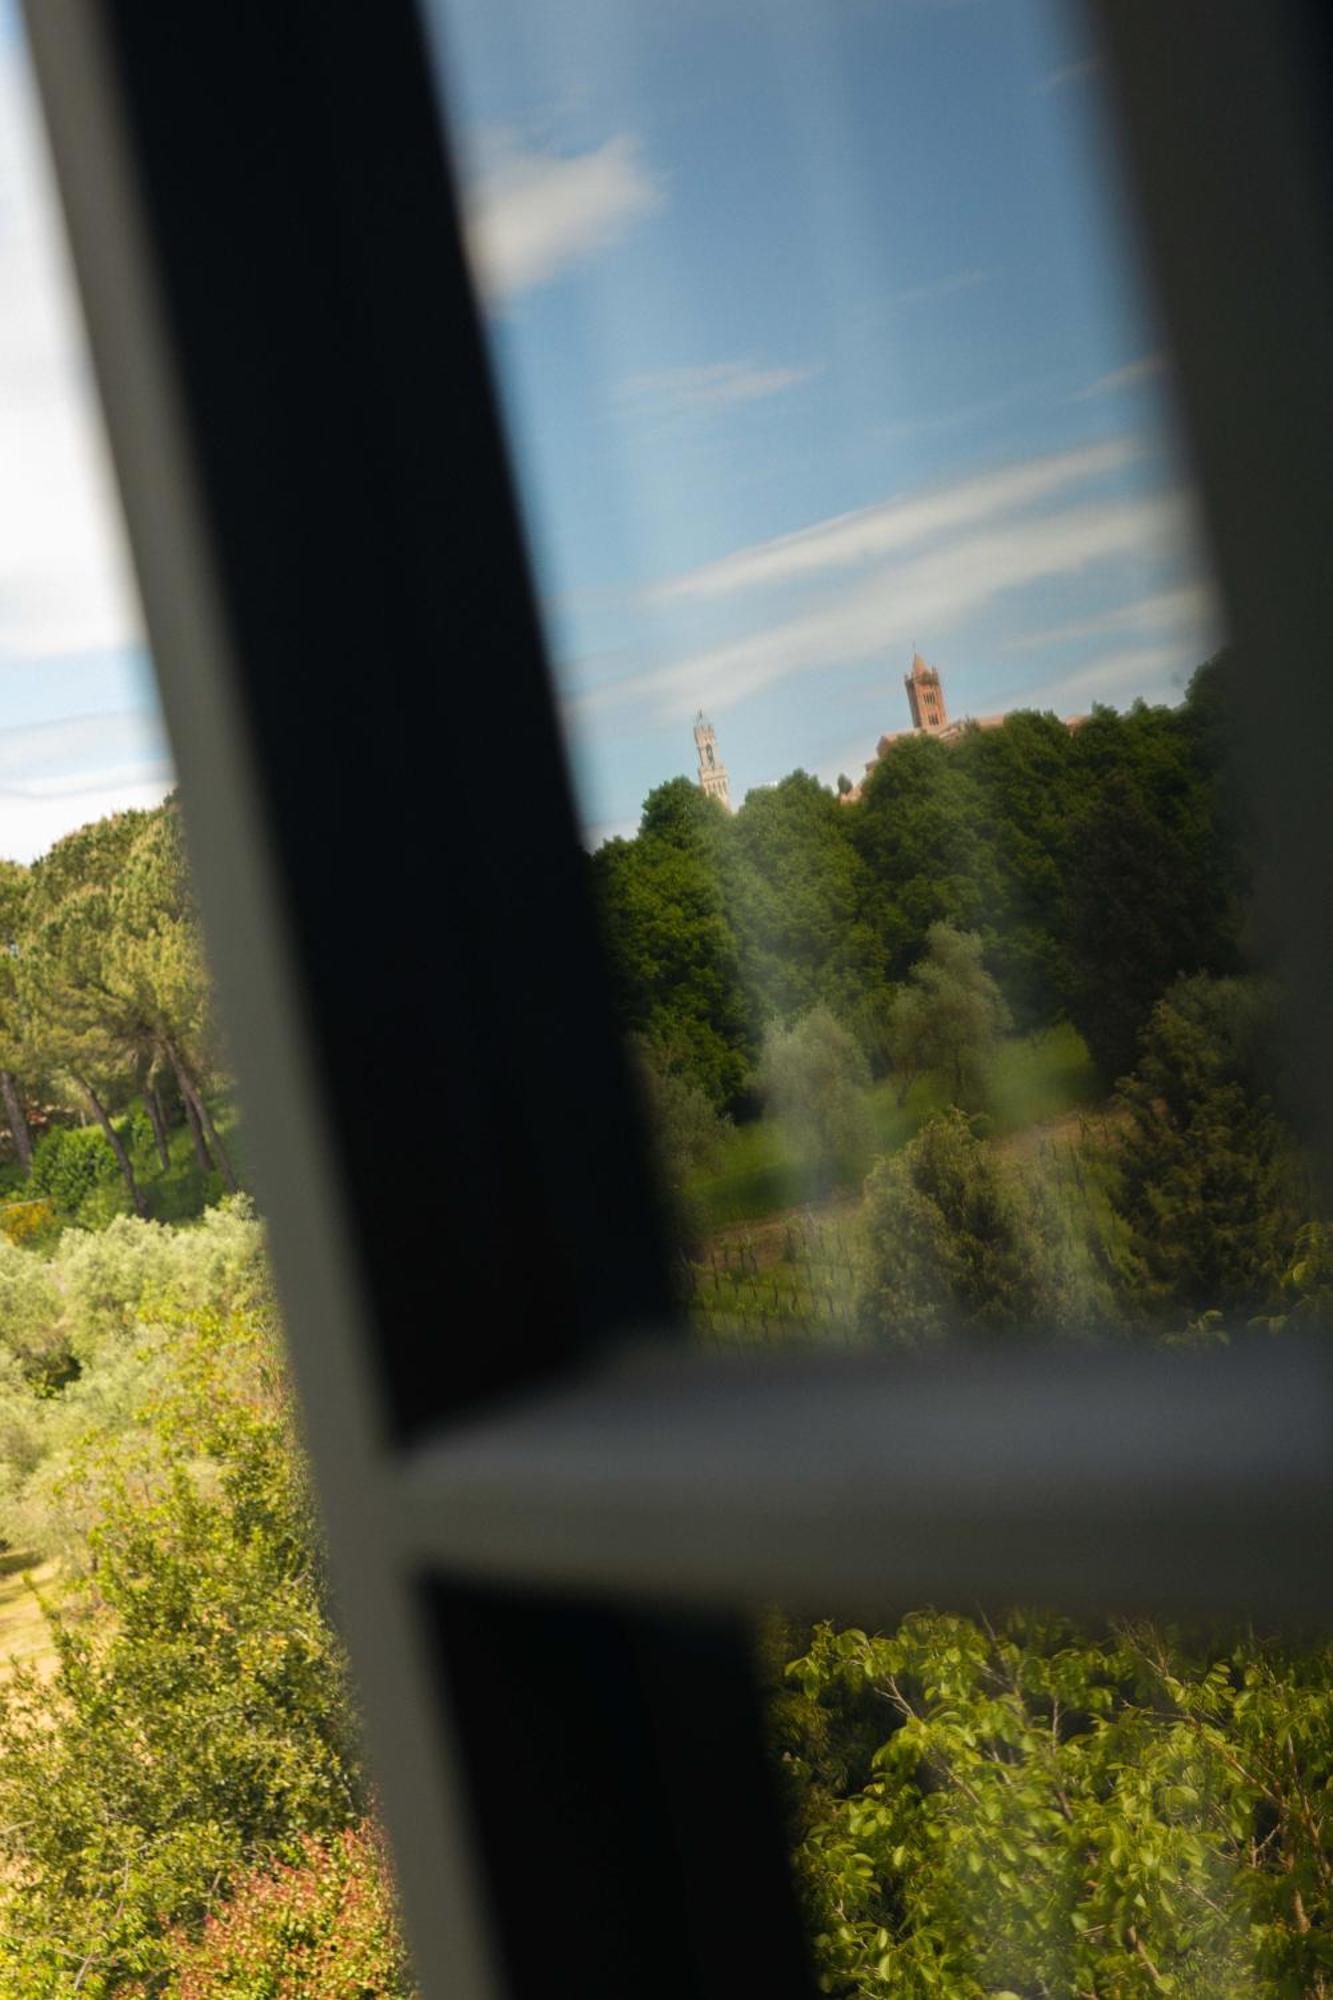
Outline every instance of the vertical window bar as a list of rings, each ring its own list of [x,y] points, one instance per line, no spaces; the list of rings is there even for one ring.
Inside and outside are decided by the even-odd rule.
[[[713,1994],[741,1948],[757,1991],[794,1996],[806,1981],[756,1727],[747,1645],[733,1626],[438,1591],[433,1609],[396,1543],[385,1499],[398,1453],[417,1428],[566,1366],[630,1329],[665,1326],[669,1294],[636,1121],[610,1021],[539,636],[414,6],[388,0],[369,18],[301,0],[279,7],[201,0],[166,17],[146,0],[39,0],[29,17],[183,791],[201,897],[265,1197],[344,1622],[361,1686],[425,1991],[483,2000],[507,1966],[509,1992],[666,1993],[652,1967],[671,1964],[674,1996]],[[555,1954],[518,1939],[532,1907],[497,1800],[533,1813],[531,1861],[550,1912],[581,1910],[608,1930],[592,1977],[567,1919]],[[691,1825],[685,1776],[699,1784],[698,1813],[749,1829],[739,1867]],[[523,1800],[523,1744],[546,1745],[561,1795]]]

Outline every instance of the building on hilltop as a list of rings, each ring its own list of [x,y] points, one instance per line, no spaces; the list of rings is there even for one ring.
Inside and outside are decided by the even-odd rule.
[[[698,755],[698,786],[705,796],[718,799],[728,812],[732,811],[727,770],[717,755],[716,735],[712,725],[701,710],[696,717],[693,733]]]
[[[910,729],[886,733],[878,740],[875,757],[864,766],[868,776],[895,744],[913,737],[929,735],[944,743],[956,742],[967,730],[998,728],[1006,719],[1007,712],[950,720],[938,669],[929,666],[920,654],[914,652],[911,670],[904,678],[912,722]],[[862,784],[840,794],[843,804],[855,803],[862,795]],[[1086,716],[1065,717],[1065,726],[1072,731],[1080,727]]]
[[[919,653],[914,653],[911,670],[904,679],[914,731],[939,733],[948,727],[948,717],[938,670],[928,666]]]

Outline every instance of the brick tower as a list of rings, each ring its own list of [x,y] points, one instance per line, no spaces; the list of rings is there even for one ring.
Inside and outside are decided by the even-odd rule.
[[[947,727],[948,721],[939,672],[929,666],[917,652],[913,659],[911,672],[905,677],[905,682],[914,730],[936,733]]]
[[[693,732],[698,755],[698,785],[706,796],[718,799],[729,813],[732,809],[729,793],[729,782],[725,767],[718,759],[715,730],[701,710],[697,715]]]

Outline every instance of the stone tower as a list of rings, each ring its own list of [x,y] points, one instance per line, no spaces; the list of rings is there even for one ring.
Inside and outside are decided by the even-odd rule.
[[[696,717],[693,733],[698,755],[698,785],[705,795],[719,800],[728,812],[732,811],[727,771],[718,757],[715,730],[701,710]]]
[[[928,665],[917,652],[913,659],[911,671],[905,679],[914,730],[936,733],[947,727],[948,720],[939,673]]]

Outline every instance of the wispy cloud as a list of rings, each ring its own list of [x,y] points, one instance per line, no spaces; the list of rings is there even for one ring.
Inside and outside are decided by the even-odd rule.
[[[493,136],[484,143],[479,165],[466,190],[468,242],[483,295],[497,307],[556,279],[566,270],[615,245],[638,222],[662,207],[666,198],[661,181],[644,164],[639,140],[624,132],[581,154],[561,154],[529,148],[507,135]]]
[[[627,379],[618,393],[622,402],[675,412],[710,411],[769,398],[806,382],[820,371],[812,366],[773,366],[750,360],[725,361],[646,372]]]
[[[628,703],[645,704],[659,721],[676,720],[701,702],[718,712],[779,681],[912,646],[923,631],[942,636],[1011,593],[1038,582],[1067,577],[1116,561],[1187,560],[1192,551],[1192,518],[1183,494],[1169,493],[1146,497],[1088,500],[1017,520],[996,516],[922,547],[900,549],[896,559],[879,563],[868,577],[824,594],[816,607],[587,695],[584,708],[604,709]]]
[[[1127,388],[1131,388],[1163,375],[1168,371],[1168,360],[1165,354],[1159,352],[1146,355],[1095,380],[1076,393],[1074,400],[1086,400],[1111,394]]]
[[[1220,607],[1212,588],[1200,580],[1150,595],[1085,618],[1022,633],[1005,642],[1003,650],[1010,652],[1040,649],[1128,631],[1151,633],[1182,630],[1199,635],[1199,643],[1211,651],[1221,642],[1222,626]]]
[[[1037,94],[1049,94],[1089,80],[1100,71],[1101,65],[1099,58],[1092,57],[1059,67],[1044,74],[1033,87]]]
[[[161,725],[153,715],[137,709],[69,715],[0,729],[0,789],[12,796],[48,797],[72,794],[108,784],[115,774],[131,774],[136,781],[170,780]]]
[[[652,596],[659,601],[723,597],[760,586],[791,583],[861,566],[981,520],[1000,518],[1093,479],[1123,470],[1142,450],[1134,439],[1119,439],[1049,455],[916,495],[894,498],[752,546],[654,587]]]
[[[904,289],[893,295],[892,303],[898,306],[911,308],[931,304],[977,288],[986,283],[986,273],[978,269],[969,269],[950,274],[941,278]]]
[[[80,715],[0,730],[0,855],[30,861],[70,830],[127,807],[149,807],[159,803],[173,782],[171,763],[155,717],[137,710]]]

